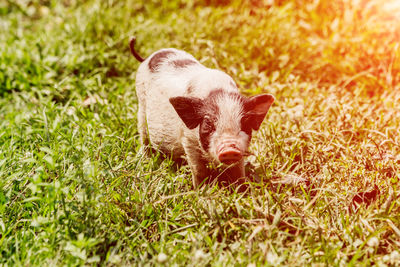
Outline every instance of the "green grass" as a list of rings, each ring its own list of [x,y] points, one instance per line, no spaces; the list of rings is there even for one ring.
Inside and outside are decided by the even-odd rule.
[[[324,1],[310,0],[258,1],[242,4],[238,1],[145,1],[69,1],[9,0],[0,5],[0,265],[20,266],[71,265],[137,265],[228,266],[267,265],[298,266],[318,264],[340,266],[392,265],[400,261],[400,203],[399,198],[400,106],[400,9],[381,4],[391,1]],[[137,102],[134,85],[137,63],[129,53],[128,40],[131,35],[137,36],[137,48],[143,56],[163,47],[176,47],[190,52],[205,65],[221,69],[233,76],[244,94],[273,93],[276,99],[261,130],[254,136],[246,169],[261,182],[251,185],[247,195],[216,188],[192,189],[189,166],[177,166],[169,160],[161,160],[160,155],[145,156],[139,143],[136,121]],[[381,193],[370,206],[364,204],[356,211],[350,207],[356,193],[370,190],[376,185]]]

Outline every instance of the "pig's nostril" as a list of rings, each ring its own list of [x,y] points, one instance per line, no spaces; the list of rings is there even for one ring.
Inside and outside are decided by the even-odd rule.
[[[238,161],[242,159],[242,154],[241,152],[237,150],[232,148],[228,148],[220,153],[218,156],[219,159],[222,163],[231,164]]]

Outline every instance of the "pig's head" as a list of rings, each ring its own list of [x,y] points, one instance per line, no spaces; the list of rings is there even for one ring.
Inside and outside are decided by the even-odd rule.
[[[193,97],[185,97],[181,96],[168,99],[188,129],[194,129],[199,125],[199,137],[202,148],[217,162],[228,164],[233,164],[242,160],[250,142],[253,130],[258,130],[268,111],[271,105],[274,101],[274,96],[267,94],[262,94],[247,98],[237,93],[229,92],[219,89],[213,91],[204,99]]]

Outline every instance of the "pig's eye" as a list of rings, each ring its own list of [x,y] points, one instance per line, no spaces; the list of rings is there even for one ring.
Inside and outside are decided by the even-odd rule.
[[[215,126],[213,121],[209,116],[205,116],[203,120],[203,126],[202,124],[203,131],[209,133],[214,131],[215,130]]]

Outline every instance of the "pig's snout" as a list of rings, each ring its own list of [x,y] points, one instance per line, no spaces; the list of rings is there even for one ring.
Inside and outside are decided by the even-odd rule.
[[[217,150],[218,152],[217,154],[219,161],[225,164],[232,164],[239,161],[243,158],[243,154],[235,143],[231,142],[225,142],[220,144]]]

